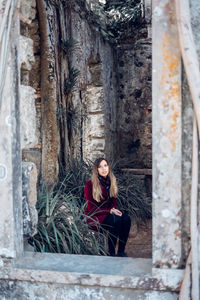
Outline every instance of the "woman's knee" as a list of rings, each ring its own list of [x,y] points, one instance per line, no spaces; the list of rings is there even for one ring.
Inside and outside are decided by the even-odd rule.
[[[115,215],[113,215],[114,219],[114,223],[118,225],[120,225],[122,223],[122,219],[121,216]]]

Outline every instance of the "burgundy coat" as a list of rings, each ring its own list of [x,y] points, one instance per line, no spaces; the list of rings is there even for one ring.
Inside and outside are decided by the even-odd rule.
[[[116,208],[116,198],[112,197],[107,200],[106,199],[107,194],[106,189],[105,187],[101,185],[103,199],[99,202],[93,199],[92,192],[92,182],[90,179],[85,185],[84,193],[86,202],[85,214],[92,217],[87,219],[87,223],[91,225],[89,226],[96,227],[94,223],[98,222],[101,224],[109,213],[111,208]]]

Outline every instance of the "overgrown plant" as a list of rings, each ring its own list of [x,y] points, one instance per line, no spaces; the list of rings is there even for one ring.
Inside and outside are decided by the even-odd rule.
[[[48,2],[52,5],[53,5],[58,8],[62,7],[64,8],[68,6],[70,6],[70,7],[74,4],[74,0],[45,0],[48,4]]]
[[[69,74],[67,78],[65,76],[64,81],[64,93],[67,95],[74,90],[78,79],[78,77],[80,73],[80,71],[73,67],[69,65]]]
[[[142,9],[143,5],[141,0],[118,0],[120,1],[107,0],[105,7],[105,11],[107,15],[108,19],[107,28],[110,35],[115,37],[116,40],[119,40],[124,37],[125,34],[126,38],[129,35],[134,34],[134,28],[139,25],[137,24],[142,24]]]
[[[39,220],[38,223],[38,233],[29,241],[34,247],[36,251],[47,252],[81,254],[91,254],[98,255],[106,254],[106,250],[105,233],[93,231],[89,228],[86,221],[88,217],[84,213],[85,202],[84,195],[84,187],[85,183],[90,177],[92,167],[92,163],[81,160],[73,159],[65,170],[61,170],[58,182],[50,191],[43,184],[40,190],[38,197],[37,206]],[[151,197],[145,191],[141,180],[129,174],[122,172],[117,163],[111,165],[117,179],[119,191],[118,200],[118,208],[126,212],[133,217],[135,222],[141,224],[151,217]]]
[[[122,163],[119,159],[116,161],[111,163],[111,167],[117,179],[118,187],[119,192],[117,201],[119,209],[121,209],[126,212],[135,219],[135,221],[139,223],[144,222],[151,217],[152,207],[151,205],[152,201],[151,197],[145,188],[144,183],[144,179],[140,176],[132,175],[129,173],[122,171],[121,167]],[[92,162],[90,161],[86,162],[82,160],[73,159],[68,166],[67,169],[62,171],[60,177],[60,181],[63,181],[62,190],[64,193],[70,190],[74,196],[78,199],[80,205],[83,205],[85,203],[84,194],[84,186],[86,181],[90,178],[92,167]]]
[[[79,50],[79,41],[78,43],[75,39],[71,38],[68,38],[70,39],[61,39],[61,47],[65,53],[69,56],[72,52],[77,50],[78,48]]]
[[[63,185],[66,183],[62,182],[53,187],[50,191],[43,185],[39,194],[37,203],[38,217],[38,232],[34,237],[29,240],[29,243],[34,246],[35,251],[44,252],[80,254],[94,254],[92,255],[106,254],[104,242],[105,241],[103,233],[99,232],[95,232],[90,229],[89,228],[86,222],[87,217],[84,213],[84,205],[79,205],[79,202],[72,192],[64,193],[62,191]]]

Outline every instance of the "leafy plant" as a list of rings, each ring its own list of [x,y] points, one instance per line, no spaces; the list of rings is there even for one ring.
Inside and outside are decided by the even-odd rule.
[[[107,0],[105,7],[105,11],[107,15],[108,22],[107,23],[107,30],[110,36],[114,35],[116,39],[119,40],[132,34],[134,34],[134,30],[135,26],[137,26],[142,23],[142,1],[140,0],[118,0],[120,1]]]
[[[50,191],[43,185],[39,194],[37,204],[38,215],[39,219],[38,224],[38,233],[28,241],[29,243],[34,246],[35,250],[41,252],[65,253],[78,254],[92,254],[96,255],[101,254],[106,254],[105,246],[104,242],[105,240],[102,232],[95,232],[88,228],[86,221],[88,217],[84,213],[84,205],[79,205],[76,196],[75,198],[70,190],[67,194],[62,192],[64,181],[54,187]]]
[[[148,192],[145,187],[144,178],[140,176],[135,175],[122,171],[122,167],[123,161],[119,160],[111,162],[111,168],[117,179],[118,187],[119,192],[117,201],[119,209],[127,212],[131,216],[133,216],[137,223],[145,222],[147,219],[151,218],[152,210],[152,200],[151,196]],[[84,186],[86,181],[90,178],[92,167],[92,162],[88,161],[86,162],[82,160],[72,159],[66,170],[63,170],[60,175],[60,181],[63,181],[64,183],[62,187],[63,192],[71,191],[76,198],[78,199],[79,205],[83,205],[85,203],[84,194]],[[66,175],[66,180],[62,180],[65,178]]]
[[[64,81],[64,93],[67,94],[68,94],[73,91],[76,85],[78,77],[80,73],[80,71],[73,67],[69,66],[69,74],[67,79],[65,76]]]
[[[148,219],[152,217],[152,195],[150,195],[145,185],[144,176],[134,175],[126,171],[122,170],[123,160],[116,160],[115,162],[111,162],[111,167],[116,177],[118,186],[118,196],[117,201],[119,209],[128,213],[138,224],[145,223]]]
[[[107,247],[105,237],[105,232],[95,232],[89,228],[86,221],[88,217],[84,213],[85,202],[84,195],[84,189],[85,183],[90,177],[92,166],[90,161],[86,162],[76,159],[72,159],[66,169],[61,170],[58,181],[50,191],[45,185],[42,185],[38,195],[37,207],[38,213],[38,233],[28,241],[34,247],[36,251],[45,252],[83,254],[105,255],[107,251]],[[119,162],[110,164],[117,178],[119,191],[118,200],[118,208],[127,212],[130,216],[134,216],[134,221],[140,224],[144,222],[151,217],[151,197],[145,191],[141,180],[129,174],[122,172],[119,166]]]
[[[76,51],[79,47],[79,42],[78,42],[72,38],[68,38],[70,39],[61,39],[61,47],[66,54],[68,55],[74,51]]]
[[[84,194],[84,188],[86,181],[88,181],[91,175],[92,167],[92,162],[88,160],[89,161],[85,161],[81,159],[71,159],[66,169],[61,169],[60,171],[59,178],[59,182],[62,182],[62,185],[59,187],[62,192],[62,193],[66,193],[70,191],[70,193],[76,197],[79,206],[81,207],[85,203]]]
[[[75,0],[44,0],[48,3],[49,2],[50,4],[56,6],[54,7],[60,8],[61,6],[63,7],[72,6],[74,1]]]

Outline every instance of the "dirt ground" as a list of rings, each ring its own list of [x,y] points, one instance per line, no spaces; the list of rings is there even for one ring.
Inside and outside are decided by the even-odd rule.
[[[130,229],[129,238],[126,247],[126,252],[129,257],[138,258],[151,258],[152,256],[152,221],[151,219],[144,225],[137,226],[136,224],[135,224],[131,226],[131,231]]]

